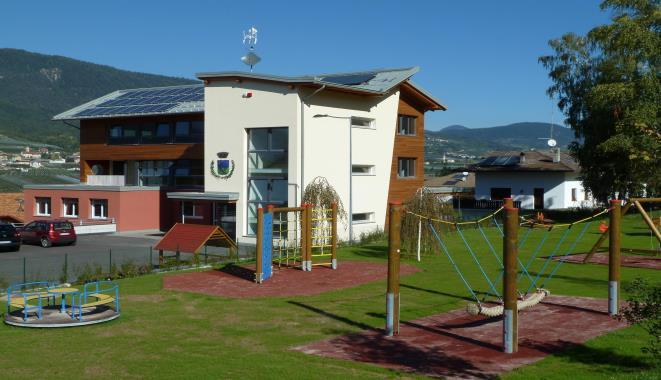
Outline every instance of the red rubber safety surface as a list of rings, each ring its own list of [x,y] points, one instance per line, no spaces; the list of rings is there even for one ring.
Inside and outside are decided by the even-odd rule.
[[[292,268],[274,269],[272,277],[261,284],[254,283],[254,268],[250,267],[233,266],[219,270],[172,275],[164,277],[163,282],[164,289],[184,291],[235,298],[314,295],[329,291],[347,288],[386,278],[387,274],[387,265],[379,263],[351,261],[345,261],[338,264],[338,269],[334,270],[327,267],[315,266],[311,272],[305,272],[299,269]],[[420,271],[416,267],[401,263],[400,276],[411,274]]]
[[[497,375],[537,361],[552,353],[557,352],[608,332],[625,327],[625,323],[607,315],[607,300],[581,297],[550,296],[542,303],[519,313],[518,323],[519,339],[519,351],[509,355],[502,352],[502,318],[471,317],[463,309],[410,321],[401,322],[399,336],[385,337],[382,330],[371,330],[361,333],[350,334],[294,348],[308,354],[370,363],[390,368],[436,377],[467,378],[491,378]],[[405,307],[406,301],[402,299],[402,306]]]
[[[621,265],[625,267],[629,267],[651,269],[661,269],[661,258],[659,258],[648,256],[626,255],[621,255]],[[608,265],[609,261],[608,253],[598,252],[600,253],[595,253],[589,261],[589,263],[607,265]],[[583,263],[586,254],[576,254],[567,256],[564,261],[568,263]],[[553,260],[562,260],[562,258],[553,257]]]

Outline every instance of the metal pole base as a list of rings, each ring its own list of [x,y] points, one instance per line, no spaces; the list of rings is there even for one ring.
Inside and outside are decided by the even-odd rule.
[[[619,314],[618,289],[618,281],[609,281],[609,295],[608,302],[609,300],[608,307],[609,315],[614,316]]]
[[[332,259],[331,266],[331,267],[333,270],[337,269],[337,259]]]
[[[395,298],[393,293],[387,293],[386,296],[386,336],[393,336],[394,332],[394,298]]]
[[[504,311],[503,332],[504,352],[510,354],[514,352],[514,336],[513,315],[514,311],[508,309]]]

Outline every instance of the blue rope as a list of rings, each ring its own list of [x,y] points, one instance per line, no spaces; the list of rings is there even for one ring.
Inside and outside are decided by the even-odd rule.
[[[434,228],[432,223],[429,221],[429,227],[432,232],[439,243],[443,251],[446,255],[464,284],[478,304],[480,303],[479,299],[468,282],[463,275],[450,254],[447,248],[438,234]]]
[[[504,236],[504,233],[502,229],[496,219],[494,214],[494,216],[492,216],[492,220],[495,225],[500,232],[501,236]]]
[[[503,266],[502,262],[498,256],[498,255],[483,230],[479,224],[477,224],[478,228],[480,232],[487,244],[491,252],[494,256],[498,262],[499,265],[502,270]]]
[[[535,287],[541,275],[545,270],[547,266],[550,261],[555,255],[566,238],[568,234],[571,229],[571,224],[565,231],[565,232],[554,248],[550,256],[548,256],[542,267],[535,278],[526,291],[525,294],[528,294],[533,287]]]
[[[460,225],[455,225],[458,232],[473,259],[477,265],[483,275],[487,281],[491,289],[498,298],[502,298],[496,289],[481,265],[478,259],[465,238],[459,226]]]
[[[533,251],[531,255],[526,263],[525,267],[527,271],[536,257],[536,256],[544,245],[544,244],[548,237],[551,230],[551,228],[548,228],[544,236],[540,242]],[[519,274],[518,280],[520,280],[520,278],[522,274]]]
[[[541,285],[540,288],[543,288],[547,281],[549,281],[564,262],[566,257],[573,251],[577,243],[582,237],[588,228],[592,223],[592,219],[590,222],[586,223],[570,247],[563,256],[559,260],[556,264],[553,269],[548,276]]]

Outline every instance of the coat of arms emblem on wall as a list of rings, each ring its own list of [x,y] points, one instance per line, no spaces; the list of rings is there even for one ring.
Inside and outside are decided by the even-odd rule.
[[[226,179],[230,178],[233,173],[235,168],[235,164],[234,160],[228,158],[228,152],[219,152],[217,155],[219,159],[210,161],[210,171],[213,176],[217,178]]]

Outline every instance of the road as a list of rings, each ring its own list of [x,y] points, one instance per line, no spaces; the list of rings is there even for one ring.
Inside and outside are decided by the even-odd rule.
[[[79,235],[76,246],[55,246],[48,248],[42,248],[41,246],[24,244],[18,252],[0,252],[0,284],[22,282],[24,278],[28,281],[39,280],[57,280],[61,277],[66,257],[69,276],[74,276],[88,263],[92,269],[99,265],[106,272],[111,262],[118,266],[125,262],[130,261],[136,264],[145,264],[149,262],[150,256],[150,248],[161,238],[156,234],[128,235],[122,234],[110,234],[106,235]],[[155,264],[158,259],[157,252],[151,256]]]

